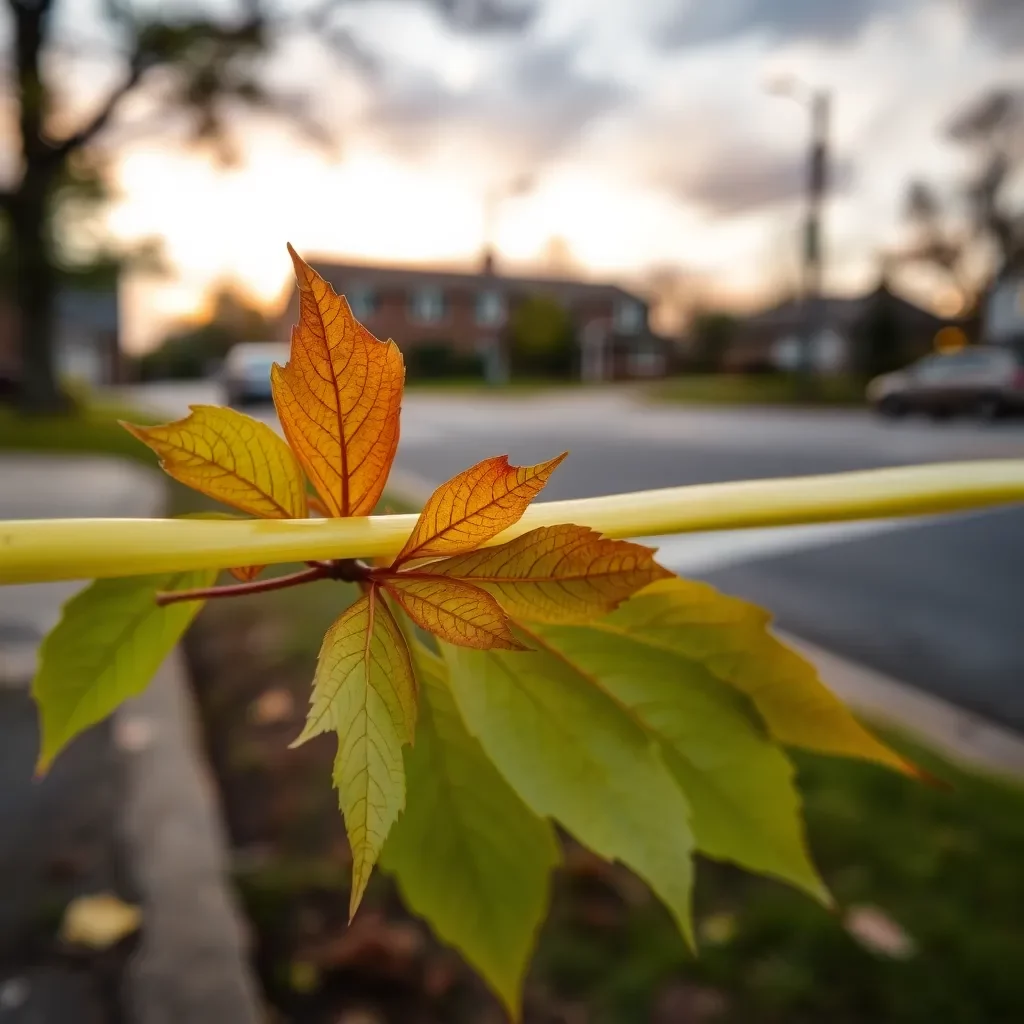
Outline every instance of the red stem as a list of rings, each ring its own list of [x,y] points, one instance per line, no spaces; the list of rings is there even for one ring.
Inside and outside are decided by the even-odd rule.
[[[177,602],[226,597],[233,597],[278,590],[300,585],[322,579],[330,578],[332,571],[325,565],[317,565],[301,571],[263,580],[257,580],[231,585],[156,593],[156,605],[164,606]]]

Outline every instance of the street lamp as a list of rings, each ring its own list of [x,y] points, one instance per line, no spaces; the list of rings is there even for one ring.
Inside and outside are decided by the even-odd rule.
[[[768,93],[791,97],[810,111],[810,134],[807,181],[805,229],[802,250],[802,274],[801,295],[804,311],[803,343],[801,347],[799,372],[805,387],[809,386],[813,371],[813,343],[824,326],[824,304],[822,298],[823,268],[823,251],[821,241],[822,208],[827,188],[829,132],[831,109],[831,94],[828,90],[811,87],[795,77],[787,76],[770,80],[765,87]]]

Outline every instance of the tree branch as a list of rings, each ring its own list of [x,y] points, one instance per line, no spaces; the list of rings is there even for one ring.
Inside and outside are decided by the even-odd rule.
[[[146,70],[146,65],[140,52],[136,50],[131,59],[127,76],[108,96],[105,102],[92,119],[71,135],[51,146],[50,160],[55,163],[61,162],[76,150],[84,146],[103,130],[112,118],[121,102],[140,82]]]

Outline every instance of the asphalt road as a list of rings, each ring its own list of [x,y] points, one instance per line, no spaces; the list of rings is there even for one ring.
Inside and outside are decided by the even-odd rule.
[[[783,629],[1024,732],[1024,508],[1015,508],[937,519],[699,536],[665,543],[666,564],[772,609]],[[559,393],[527,398],[411,393],[406,397],[398,467],[436,484],[483,457],[507,452],[514,462],[536,462],[566,449],[572,453],[545,489],[546,498],[567,498],[680,484],[820,473],[931,461],[993,457],[1024,457],[1024,424],[881,423],[860,412],[647,407],[617,391]],[[207,388],[187,389],[153,388],[140,397],[172,414],[182,412],[187,402],[216,400]],[[273,411],[255,410],[273,422]]]

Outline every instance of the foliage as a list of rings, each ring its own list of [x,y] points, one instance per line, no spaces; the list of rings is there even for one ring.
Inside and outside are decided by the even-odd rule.
[[[273,320],[230,289],[223,289],[215,296],[211,315],[204,321],[195,325],[184,326],[168,335],[156,348],[139,357],[136,364],[139,378],[144,380],[201,378],[209,374],[211,367],[223,359],[234,344],[246,341],[257,341],[275,337],[277,329]]]
[[[512,368],[516,375],[546,375],[566,377],[571,375],[574,357],[575,341],[572,320],[563,306],[552,297],[535,295],[526,298],[513,309],[509,329]]]
[[[95,262],[63,259],[76,232],[82,198],[93,206],[104,197],[104,169],[97,157],[98,144],[120,120],[126,108],[142,93],[147,116],[132,121],[133,132],[165,131],[169,122],[183,127],[187,141],[207,146],[225,163],[238,158],[227,126],[240,110],[256,110],[283,117],[321,141],[325,134],[301,101],[267,87],[266,61],[278,40],[294,40],[299,31],[331,50],[336,60],[355,60],[349,38],[332,23],[335,4],[327,0],[280,13],[264,0],[246,0],[238,12],[222,5],[172,7],[115,0],[95,6],[110,30],[97,35],[110,38],[109,47],[90,41],[89,60],[99,60],[109,72],[113,84],[89,115],[65,130],[69,112],[61,102],[61,79],[72,51],[81,50],[80,39],[69,48],[59,32],[68,21],[57,0],[9,0],[9,93],[15,105],[11,119],[17,130],[15,149],[24,155],[14,180],[0,192],[0,208],[12,252],[17,252],[13,293],[21,317],[21,395],[26,407],[36,412],[59,411],[65,403],[57,388],[53,356],[55,298],[65,261],[70,269],[109,277],[125,254],[98,249]]]
[[[1024,955],[1018,908],[1024,900],[1024,787],[954,764],[898,735],[885,735],[894,749],[949,784],[939,788],[854,760],[790,751],[814,860],[836,901],[832,914],[777,882],[698,856],[694,913],[700,956],[690,955],[669,914],[621,867],[603,864],[562,835],[562,865],[552,879],[551,904],[528,975],[524,1017],[532,1024],[583,1018],[603,1024],[688,1020],[702,1007],[719,1024],[931,1024],[935,1021],[976,1024],[1024,1018],[1024,985],[1017,967]],[[300,727],[311,665],[328,624],[337,616],[338,585],[324,582],[299,589],[206,605],[186,644],[233,840],[241,850],[260,849],[259,860],[238,856],[242,896],[253,928],[261,981],[279,1013],[288,1020],[343,1017],[351,992],[371,993],[359,1007],[384,1019],[474,1024],[495,1016],[464,971],[450,971],[451,953],[424,939],[410,962],[408,933],[420,934],[380,878],[370,888],[358,935],[345,931],[349,868],[337,845],[336,808],[329,780],[332,751],[309,744],[285,758],[280,748]],[[901,960],[861,941],[848,928],[869,906],[909,935],[913,951]],[[464,871],[433,871],[454,830],[432,829],[417,865],[446,886],[436,895],[448,904],[475,891]],[[407,809],[386,844],[381,864],[389,873],[391,844],[420,803],[413,761],[427,735],[426,676],[422,671],[417,744],[409,750]],[[287,964],[310,957],[310,947],[323,950],[317,988],[302,994],[289,986]],[[285,687],[295,702],[287,718],[266,722],[254,711]],[[414,902],[397,877],[405,905],[440,928],[435,911]],[[442,993],[426,984],[444,964],[451,988]],[[514,867],[523,849],[517,844],[503,863]],[[311,907],[320,928],[309,936]],[[510,876],[508,901],[520,892]]]
[[[56,278],[61,288],[88,291],[109,291],[116,289],[120,275],[126,271],[153,274],[162,273],[165,269],[161,242],[153,237],[131,245],[103,238],[99,225],[99,214],[113,198],[107,164],[92,153],[78,152],[70,156],[55,178],[51,200],[51,223],[48,228]],[[12,295],[16,280],[17,258],[9,222],[0,219],[0,290],[6,296]]]
[[[517,523],[565,456],[532,466],[511,466],[505,456],[484,460],[436,489],[390,564],[343,558],[312,562],[296,573],[259,579],[256,566],[243,572],[246,582],[218,587],[181,578],[134,578],[99,582],[74,599],[46,643],[35,689],[44,724],[43,766],[75,734],[142,687],[202,601],[332,579],[356,585],[360,594],[326,632],[316,671],[307,722],[295,745],[327,731],[338,734],[334,775],[353,858],[350,914],[355,914],[374,865],[383,854],[409,897],[478,968],[513,1013],[554,864],[549,824],[556,821],[602,857],[623,862],[650,885],[691,943],[692,854],[697,850],[787,880],[827,904],[830,898],[810,861],[785,745],[863,759],[914,775],[915,769],[862,728],[801,659],[771,636],[763,611],[677,578],[655,563],[652,550],[567,523],[542,527],[501,544],[499,534]],[[157,453],[170,476],[252,516],[298,518],[315,509],[331,518],[368,515],[381,497],[398,444],[404,370],[397,346],[377,340],[355,320],[346,301],[292,251],[301,302],[289,362],[272,370],[273,395],[287,442],[236,411],[201,406],[176,424],[128,428]],[[446,833],[446,851],[474,869],[459,878],[447,864],[421,864],[424,830]],[[425,633],[440,657],[425,649],[412,626]],[[511,865],[505,858],[526,846],[531,849]],[[305,478],[315,485],[316,499],[306,497]],[[468,770],[477,789],[462,789]],[[510,902],[503,875],[519,896]]]
[[[958,292],[963,313],[977,319],[979,307],[994,276],[1003,269],[1018,264],[1024,254],[1024,215],[1015,186],[1024,163],[1024,91],[1000,86],[986,91],[963,109],[946,127],[947,137],[965,151],[969,160],[967,178],[958,184],[948,200],[933,183],[921,179],[909,182],[905,204],[910,235],[909,246],[902,256],[905,261],[933,267]]]
[[[653,386],[648,393],[654,398],[665,401],[700,404],[778,405],[807,404],[808,400],[801,395],[799,383],[795,376],[782,373],[767,374],[749,374],[681,375]],[[829,376],[819,378],[814,395],[810,398],[810,404],[835,405],[859,405],[864,403],[864,387],[861,378],[845,376]]]
[[[394,874],[409,908],[430,920],[440,937],[461,947],[493,985],[507,1006],[516,1007],[535,937],[547,909],[549,878],[560,857],[551,823],[533,814],[491,761],[465,725],[452,696],[443,664],[420,644],[412,644],[413,657],[420,683],[420,714],[415,745],[405,759],[409,781],[408,810],[394,828],[383,853],[383,865]]]
[[[722,312],[707,312],[696,315],[689,329],[690,341],[689,364],[695,372],[713,372],[721,370],[726,356],[738,329],[738,322],[735,316]]]
[[[185,630],[199,608],[195,603],[160,608],[151,599],[156,591],[211,585],[216,575],[213,571],[99,580],[72,598],[64,608],[60,627],[48,636],[40,649],[40,666],[31,690],[40,710],[42,744],[36,771],[43,772],[71,738],[102,719],[126,699],[141,692]]]
[[[900,369],[908,362],[909,349],[889,292],[883,289],[873,297],[863,317],[856,326],[853,339],[855,351],[859,353],[860,364],[857,368],[863,377],[868,378]]]
[[[97,402],[88,398],[76,400],[69,413],[26,417],[0,402],[0,451],[71,453],[95,453],[131,459],[152,465],[151,459],[118,424],[119,419],[141,420],[145,416],[137,410]]]
[[[484,368],[482,358],[475,354],[464,354],[456,351],[451,345],[427,342],[410,346],[407,369],[410,382],[447,380],[482,381],[484,377]]]

